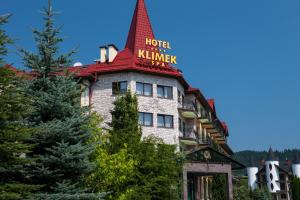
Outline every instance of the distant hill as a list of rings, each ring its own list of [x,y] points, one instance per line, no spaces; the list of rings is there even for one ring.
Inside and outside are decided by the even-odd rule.
[[[267,151],[249,151],[248,150],[244,151],[236,152],[233,158],[245,165],[248,166],[251,164],[251,158],[253,158],[257,166],[260,166],[261,161],[265,159],[268,153]],[[274,151],[275,156],[279,158],[280,164],[280,165],[284,165],[286,162],[286,160],[293,160],[297,154],[300,156],[300,149],[296,149],[290,150],[291,149],[287,149],[283,151]]]

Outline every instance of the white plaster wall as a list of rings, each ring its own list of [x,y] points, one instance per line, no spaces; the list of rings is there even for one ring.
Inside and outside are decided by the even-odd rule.
[[[276,191],[280,191],[280,183],[278,183],[279,179],[279,175],[278,168],[275,166],[279,166],[279,162],[277,161],[267,161],[265,162],[266,168],[266,177],[268,184],[268,188],[271,193],[275,193]],[[273,180],[271,180],[270,175],[271,173],[273,176]],[[270,164],[272,165],[272,169],[270,170],[269,166]],[[272,183],[274,187],[272,191],[271,185]]]
[[[292,167],[293,175],[298,177],[299,179],[300,177],[300,164],[293,164]]]
[[[113,103],[117,97],[112,95],[112,82],[121,81],[127,81],[129,89],[133,92],[135,92],[136,86],[136,82],[140,82],[153,84],[153,97],[138,96],[138,106],[139,112],[146,112],[153,113],[153,127],[142,127],[143,137],[148,136],[152,134],[161,138],[168,144],[179,144],[179,131],[178,116],[179,118],[178,109],[178,102],[177,89],[183,92],[183,87],[176,79],[131,72],[126,73],[122,73],[102,75],[98,75],[98,80],[92,88],[93,93],[91,103],[92,101],[92,109],[96,111],[102,115],[104,119],[104,123],[111,122],[111,116],[110,112],[113,108]],[[172,115],[174,123],[174,128],[170,129],[166,128],[157,128],[157,114],[161,114]],[[157,98],[157,85],[162,85],[169,86],[173,87],[173,99],[167,99]]]
[[[250,190],[255,190],[257,186],[257,178],[256,174],[258,173],[258,168],[256,167],[249,167],[247,168],[248,182],[248,186],[252,189]]]

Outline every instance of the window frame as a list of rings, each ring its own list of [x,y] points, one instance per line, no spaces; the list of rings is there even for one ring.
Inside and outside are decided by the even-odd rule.
[[[174,116],[172,115],[158,114],[157,115],[157,127],[159,128],[174,129]],[[171,117],[172,120],[171,127],[167,127],[166,124],[166,117]],[[158,119],[159,121],[159,117],[163,117],[163,126],[159,126]]]
[[[82,84],[81,87],[82,89],[81,90],[80,103],[82,107],[85,107],[90,106],[90,99],[91,93],[91,89],[89,84]]]
[[[138,96],[153,97],[153,84],[150,83],[136,82],[136,95]],[[145,85],[147,85],[151,86],[151,95],[145,95]],[[142,88],[143,88],[142,94],[138,94],[137,91],[137,86],[138,84],[142,84]]]
[[[128,90],[128,81],[115,81],[117,82],[112,82],[112,95],[120,95],[125,94]],[[122,83],[126,83],[126,90],[122,91],[121,89],[121,85]],[[118,85],[117,86],[117,92],[114,88],[114,84]]]
[[[139,119],[139,124],[140,126],[149,127],[153,127],[153,123],[154,125],[153,120],[154,122],[153,117],[153,113],[143,112],[138,112],[140,118],[140,114],[144,115],[143,116],[142,124],[140,124],[140,120]],[[151,115],[151,125],[145,125],[145,114],[147,114]]]
[[[174,97],[173,92],[173,87],[172,86],[158,85],[157,86],[157,97],[163,99],[171,99],[171,101]],[[166,95],[166,90],[164,89],[169,88],[171,89],[171,97],[165,97]],[[163,97],[159,96],[158,95],[158,88],[163,88]]]

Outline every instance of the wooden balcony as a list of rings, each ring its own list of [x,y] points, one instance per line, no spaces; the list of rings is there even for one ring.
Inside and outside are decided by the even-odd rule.
[[[196,104],[194,102],[190,101],[191,102],[184,102],[181,104],[180,104],[178,109],[182,117],[183,116],[185,118],[190,119],[194,119],[198,117],[198,113]]]
[[[188,128],[182,131],[180,131],[180,135],[179,136],[180,142],[186,145],[197,145],[198,143],[198,137],[196,132],[191,128]]]

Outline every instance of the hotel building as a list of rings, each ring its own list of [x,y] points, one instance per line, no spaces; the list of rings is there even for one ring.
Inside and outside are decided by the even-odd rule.
[[[138,0],[136,5],[125,48],[121,51],[113,44],[100,47],[100,59],[89,65],[76,65],[70,69],[80,78],[86,89],[82,94],[81,102],[83,106],[91,106],[92,110],[102,114],[105,123],[110,122],[111,118],[110,112],[113,108],[113,103],[119,95],[129,90],[137,95],[138,99],[139,121],[144,137],[152,135],[162,138],[165,143],[177,145],[178,149],[186,153],[188,159],[183,168],[183,199],[198,200],[205,200],[212,199],[211,184],[214,174],[227,174],[227,182],[228,194],[224,199],[232,200],[232,170],[245,167],[231,158],[233,152],[226,141],[229,135],[227,124],[220,120],[217,115],[214,100],[205,98],[199,89],[192,87],[185,79],[182,72],[178,69],[171,65],[177,63],[176,57],[165,53],[170,50],[171,46],[168,42],[157,40],[154,36],[144,0]]]

